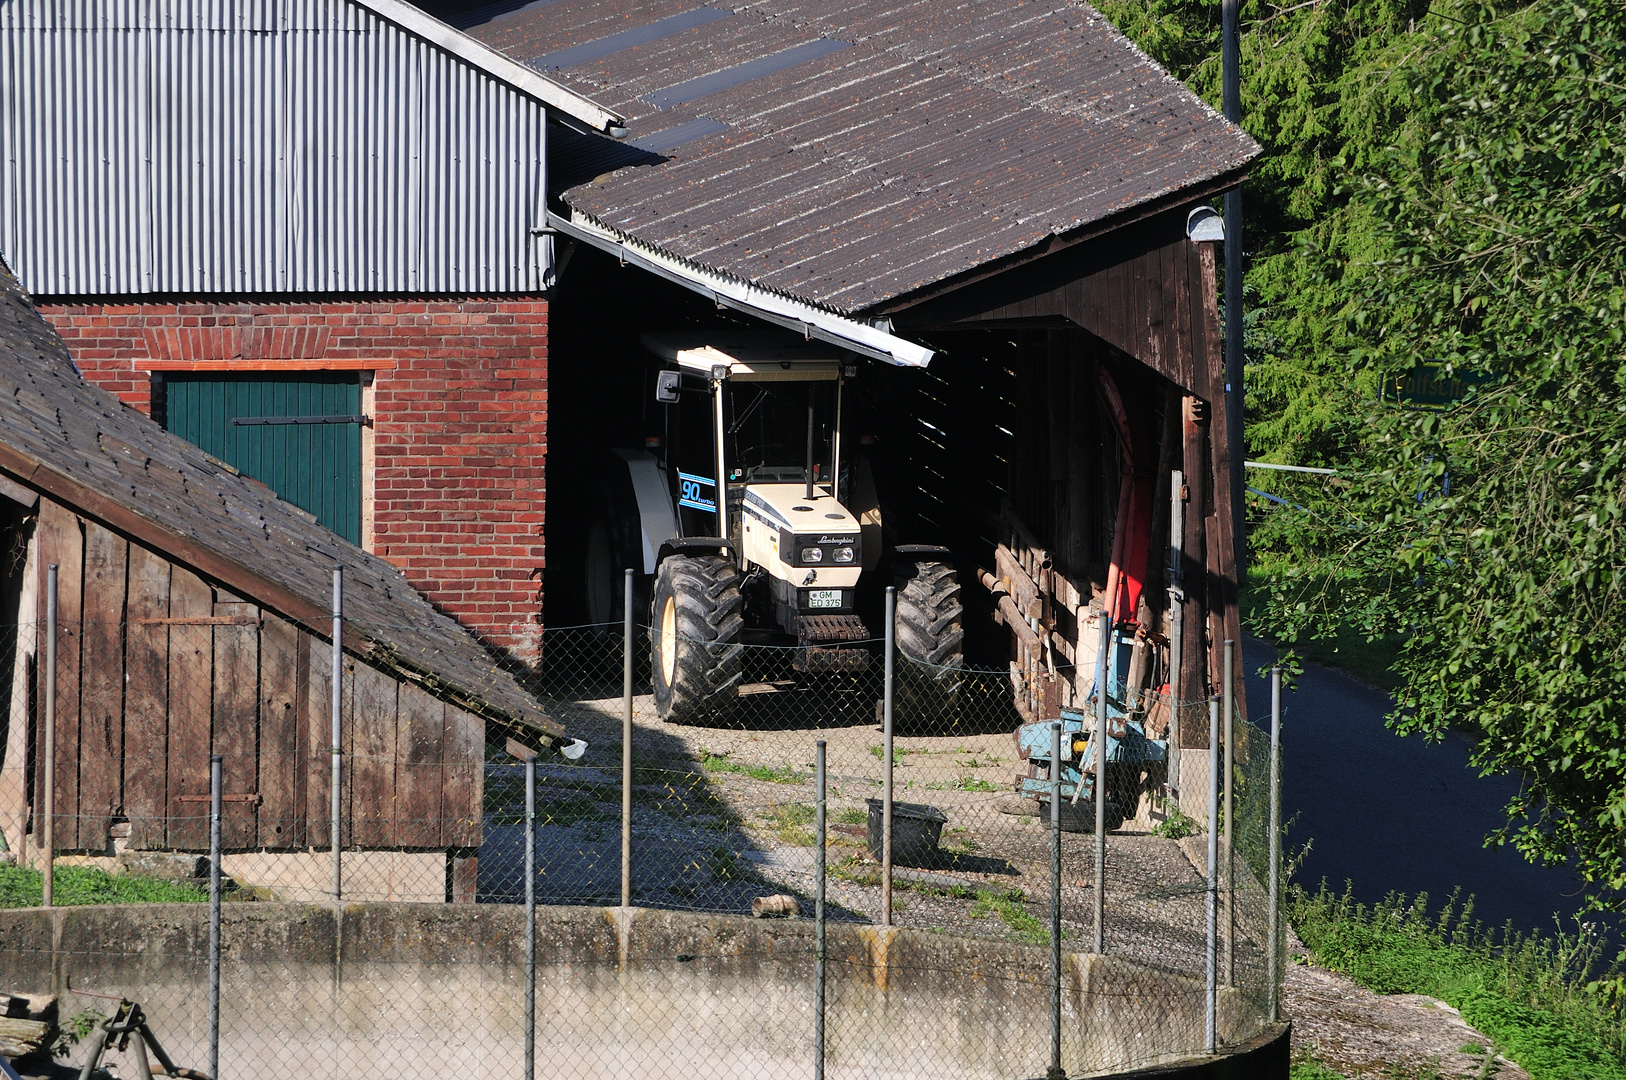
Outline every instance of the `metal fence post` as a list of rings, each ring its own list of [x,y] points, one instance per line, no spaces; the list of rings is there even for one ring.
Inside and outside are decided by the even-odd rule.
[[[815,1037],[814,1080],[823,1080],[825,1061],[826,967],[827,785],[826,759],[827,747],[826,740],[817,740],[816,745],[816,784],[817,794],[816,817],[815,978]]]
[[[54,891],[55,743],[56,723],[57,623],[59,564],[50,564],[48,570],[45,660],[46,676],[45,680],[43,768],[43,813],[37,817],[41,824],[44,863],[42,869],[42,906],[53,907]]]
[[[621,907],[630,907],[632,888],[631,858],[633,797],[633,657],[634,635],[633,610],[634,570],[627,567],[624,577],[623,676],[622,800],[621,845]]]
[[[1235,735],[1234,640],[1225,640],[1223,650],[1223,747],[1224,761],[1223,782],[1224,816],[1223,851],[1224,945],[1224,985],[1235,986],[1235,814],[1234,809],[1235,771]]]
[[[1185,691],[1181,679],[1183,648],[1183,623],[1185,595],[1183,591],[1184,473],[1175,469],[1171,474],[1169,597],[1170,601],[1169,636],[1169,711],[1168,752],[1166,790],[1178,800],[1180,788],[1180,724]]]
[[[1092,740],[1095,758],[1094,802],[1095,806],[1094,844],[1095,848],[1095,884],[1093,900],[1093,953],[1104,954],[1104,897],[1106,885],[1106,830],[1105,826],[1107,733],[1107,703],[1112,670],[1112,620],[1107,612],[1101,614],[1100,649],[1100,677],[1098,681],[1095,726]]]
[[[893,780],[894,735],[893,712],[894,708],[896,587],[888,586],[885,594],[884,627],[883,765],[882,906],[882,925],[892,926],[893,850],[892,846],[894,789]]]
[[[219,1075],[221,933],[222,764],[224,756],[215,754],[210,757],[210,896],[208,962],[208,1075],[213,1078]]]
[[[331,758],[330,777],[331,799],[330,813],[331,847],[331,890],[333,901],[338,902],[342,897],[341,815],[342,811],[341,785],[342,777],[342,691],[343,655],[342,636],[343,614],[343,568],[335,565],[332,577],[332,658],[330,714],[331,718]]]
[[[1281,801],[1280,733],[1281,715],[1281,667],[1277,665],[1271,668],[1271,700],[1269,842],[1268,895],[1268,1013],[1271,1020],[1280,1020],[1281,936],[1280,897]]]
[[[1217,1041],[1217,931],[1218,909],[1217,883],[1218,861],[1218,836],[1216,827],[1219,810],[1220,762],[1220,700],[1217,695],[1209,698],[1209,776],[1207,866],[1205,1039],[1205,1050],[1213,1054]]]
[[[525,936],[525,979],[524,1057],[523,1080],[533,1080],[535,1067],[536,923],[536,899],[535,890],[536,868],[536,820],[535,805],[536,783],[536,757],[533,753],[525,759],[525,819],[526,823],[524,900],[526,913]]]
[[[1051,782],[1050,804],[1051,858],[1051,1058],[1046,1080],[1064,1080],[1065,1072],[1061,1064],[1061,828],[1060,820],[1062,759],[1062,722],[1052,722]]]

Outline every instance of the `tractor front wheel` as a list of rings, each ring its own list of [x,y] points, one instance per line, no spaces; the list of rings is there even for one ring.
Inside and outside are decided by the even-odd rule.
[[[726,714],[735,703],[741,678],[744,647],[740,640],[744,626],[739,571],[730,559],[717,555],[669,557],[660,564],[654,586],[651,638],[652,680],[655,700],[660,717],[672,723],[688,724],[703,716]]]

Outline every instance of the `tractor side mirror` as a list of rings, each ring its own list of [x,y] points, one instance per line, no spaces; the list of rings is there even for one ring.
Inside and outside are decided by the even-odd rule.
[[[656,390],[655,395],[657,402],[665,404],[674,404],[679,401],[681,382],[681,372],[673,370],[662,370],[657,373]]]

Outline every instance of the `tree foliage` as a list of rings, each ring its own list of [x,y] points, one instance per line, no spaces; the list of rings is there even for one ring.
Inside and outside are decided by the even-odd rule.
[[[1263,628],[1289,640],[1353,620],[1372,634],[1403,633],[1394,728],[1437,738],[1452,725],[1477,733],[1473,760],[1487,771],[1517,770],[1526,782],[1501,836],[1536,861],[1574,861],[1601,906],[1626,908],[1626,286],[1626,7],[1615,0],[1551,0],[1506,7],[1470,0],[1413,12],[1404,5],[1351,1],[1255,11],[1243,63],[1275,67],[1245,82],[1245,125],[1268,146],[1271,164],[1248,183],[1252,291],[1260,308],[1250,325],[1250,453],[1279,461],[1337,465],[1340,486],[1306,481],[1278,488],[1291,504],[1264,515],[1252,538],[1269,595]],[[1146,48],[1177,58],[1200,92],[1211,93],[1214,53],[1194,54],[1212,29],[1174,0],[1122,1],[1136,18],[1116,13],[1132,37],[1147,25]],[[1419,411],[1378,392],[1421,364],[1490,378],[1452,407]]]

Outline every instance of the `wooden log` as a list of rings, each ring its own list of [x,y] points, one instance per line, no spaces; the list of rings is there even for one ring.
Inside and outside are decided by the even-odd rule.
[[[123,806],[124,715],[126,690],[123,619],[125,615],[128,549],[128,541],[96,523],[86,521],[83,612],[82,675],[79,746],[79,846],[88,849],[105,849],[113,815]]]
[[[10,1059],[20,1059],[39,1052],[45,1045],[51,1034],[50,1025],[39,1021],[0,1017],[0,1054]]]
[[[124,806],[130,822],[130,846],[136,850],[164,847],[167,761],[169,631],[166,625],[149,621],[167,617],[170,587],[170,563],[138,543],[130,545],[127,607],[130,620],[126,633],[124,743]]]
[[[1040,618],[1043,614],[1043,595],[1038,583],[1029,575],[1016,554],[1004,545],[999,545],[995,551],[995,570],[1003,590],[1009,594],[1019,610],[1029,617]]]
[[[800,916],[799,900],[794,896],[786,894],[775,894],[753,898],[751,908],[753,918],[796,918]]]
[[[1031,650],[1037,650],[1040,645],[1040,638],[1031,627],[1023,613],[1018,607],[1009,592],[1005,590],[1000,580],[988,571],[978,569],[979,579],[995,598],[999,614],[1016,635],[1022,644]]]

